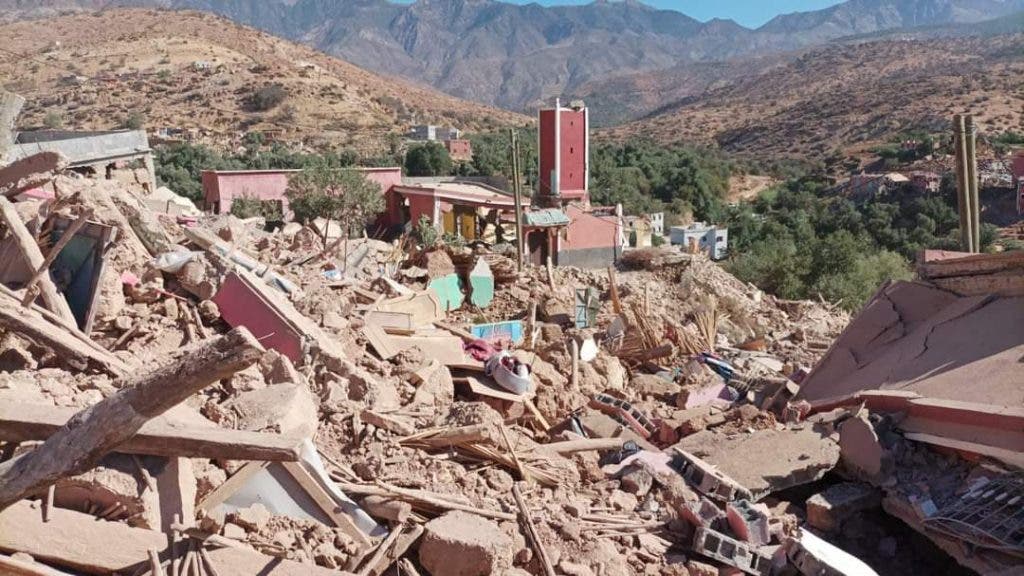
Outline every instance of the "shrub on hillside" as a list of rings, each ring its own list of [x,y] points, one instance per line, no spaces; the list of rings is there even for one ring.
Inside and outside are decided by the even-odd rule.
[[[248,102],[250,108],[255,111],[266,111],[274,108],[283,102],[288,94],[280,84],[267,84],[250,95]]]

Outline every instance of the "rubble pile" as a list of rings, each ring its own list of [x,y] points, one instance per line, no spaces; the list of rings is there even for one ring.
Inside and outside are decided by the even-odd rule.
[[[662,251],[637,270],[524,267],[484,247],[416,246],[411,240],[331,239],[318,228],[217,216],[173,216],[151,210],[140,195],[117,182],[57,176],[55,199],[6,205],[0,249],[24,266],[4,268],[0,293],[0,568],[20,573],[221,574],[542,574],[546,575],[873,574],[904,545],[892,539],[877,542],[867,564],[834,545],[864,514],[887,513],[916,528],[964,565],[979,572],[1021,566],[1020,401],[997,414],[1002,445],[979,447],[982,435],[937,441],[936,410],[969,423],[973,408],[863,386],[834,395],[802,390],[812,371],[850,321],[827,303],[783,301],[744,284],[701,256]],[[81,259],[44,278],[70,308],[65,317],[33,279],[41,253],[51,253],[62,232],[73,236]],[[1000,523],[971,529],[970,514],[982,509]],[[907,330],[883,332],[891,344],[924,320],[905,316]],[[977,296],[957,305],[962,316],[987,305]],[[853,353],[847,372],[871,356]]]

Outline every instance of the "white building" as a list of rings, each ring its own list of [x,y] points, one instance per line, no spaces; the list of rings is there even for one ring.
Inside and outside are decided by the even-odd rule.
[[[707,253],[712,260],[720,260],[726,256],[728,244],[728,229],[706,224],[702,222],[696,222],[688,226],[670,227],[670,244],[683,246],[684,251],[688,251],[693,244],[698,251]]]

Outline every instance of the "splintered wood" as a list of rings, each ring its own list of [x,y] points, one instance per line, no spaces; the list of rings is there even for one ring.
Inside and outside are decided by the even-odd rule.
[[[448,448],[457,449],[461,455],[474,459],[493,462],[518,473],[524,480],[533,479],[546,486],[553,487],[559,485],[559,476],[547,466],[549,462],[548,457],[540,452],[519,452],[512,443],[506,430],[501,429],[496,433],[493,427],[485,424],[426,431],[402,439],[401,444],[426,449]],[[498,438],[502,439],[501,448],[498,443]]]
[[[621,345],[613,353],[625,361],[641,362],[661,357],[670,356],[673,350],[671,343],[665,342],[659,329],[651,323],[649,318],[644,312],[642,302],[633,301],[623,310],[622,317],[626,325],[625,335]]]

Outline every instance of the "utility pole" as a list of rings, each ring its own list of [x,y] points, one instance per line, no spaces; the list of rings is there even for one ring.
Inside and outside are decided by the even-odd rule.
[[[972,115],[966,115],[965,121],[966,135],[966,147],[967,151],[966,162],[967,169],[966,173],[970,202],[970,213],[972,220],[971,228],[972,236],[972,252],[981,252],[980,235],[981,226],[980,219],[979,180],[977,167],[976,144],[976,128],[974,124]]]
[[[524,250],[523,223],[520,174],[518,142],[518,137],[515,129],[510,129],[510,162],[512,174],[512,184],[515,208],[517,266],[519,271],[523,270]]]
[[[973,242],[974,236],[972,229],[974,220],[971,211],[972,206],[971,193],[967,164],[967,133],[964,115],[956,114],[953,121],[954,135],[955,168],[957,184],[957,199],[960,228],[961,248],[966,252],[974,252]]]

